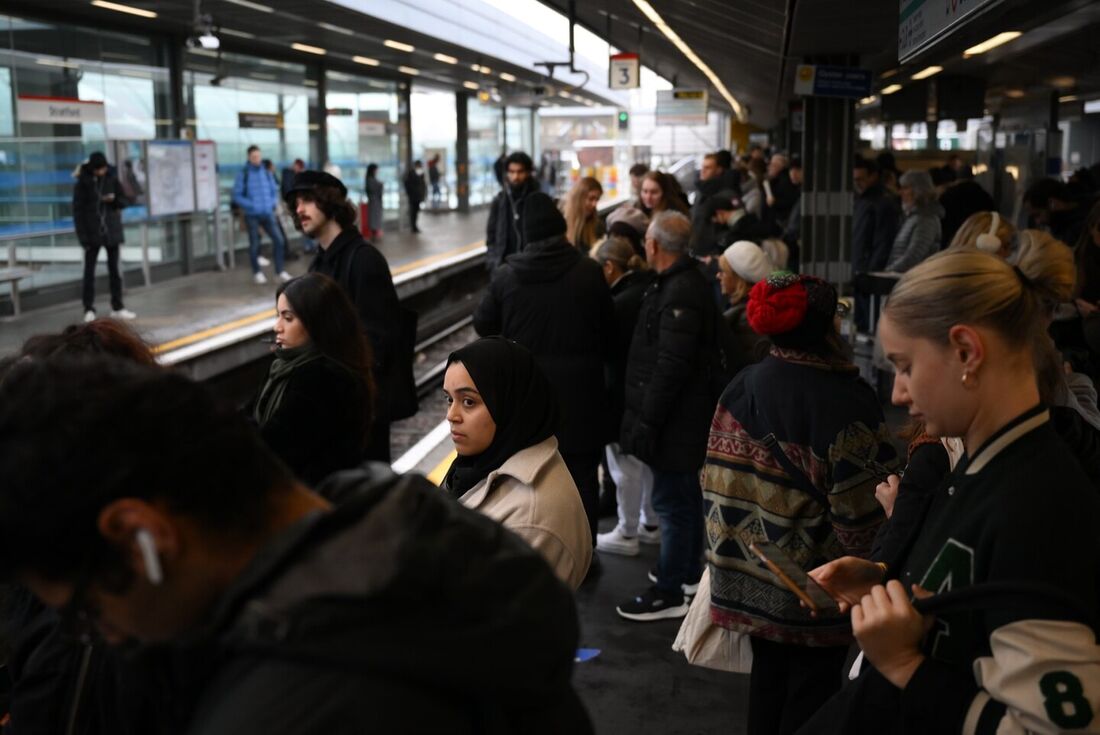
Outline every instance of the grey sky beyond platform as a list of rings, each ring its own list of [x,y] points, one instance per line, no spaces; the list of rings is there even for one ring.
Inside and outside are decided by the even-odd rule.
[[[274,294],[278,284],[269,265],[264,271],[269,282],[262,286],[253,284],[246,251],[238,251],[235,268],[223,272],[208,271],[129,290],[124,294],[127,308],[137,313],[139,318],[131,323],[150,345],[169,349],[241,322],[254,321],[265,309],[274,314]],[[423,212],[420,219],[421,235],[405,231],[388,233],[375,244],[386,257],[395,275],[430,269],[453,251],[466,252],[484,240],[487,209],[468,214]],[[60,332],[65,326],[81,321],[83,311],[79,300],[37,310],[25,311],[21,317],[0,320],[0,357],[16,353],[27,338],[37,334]],[[288,272],[296,276],[306,272],[311,256],[306,255],[286,265]],[[109,298],[106,292],[97,292],[97,305],[100,315],[109,314]],[[270,241],[265,238],[263,249],[270,258]],[[291,241],[301,240],[295,232]]]

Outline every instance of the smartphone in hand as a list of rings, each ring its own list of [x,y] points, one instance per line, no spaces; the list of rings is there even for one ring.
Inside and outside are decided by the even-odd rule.
[[[749,548],[779,579],[792,592],[813,612],[839,612],[839,604],[792,559],[779,547],[767,540],[751,543]]]

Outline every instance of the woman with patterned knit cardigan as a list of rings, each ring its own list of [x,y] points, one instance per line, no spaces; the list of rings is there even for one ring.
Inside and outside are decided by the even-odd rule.
[[[707,551],[712,587],[712,619],[716,624],[751,636],[754,660],[750,684],[748,734],[792,733],[840,686],[842,669],[851,635],[847,620],[838,614],[813,617],[774,575],[756,561],[747,548],[753,541],[770,540],[807,570],[844,555],[867,556],[884,513],[873,495],[880,475],[896,467],[897,459],[876,395],[845,356],[835,328],[836,292],[830,284],[813,277],[778,272],[753,286],[747,308],[749,326],[772,341],[771,353],[758,364],[745,368],[724,391],[713,419],[703,477]]]

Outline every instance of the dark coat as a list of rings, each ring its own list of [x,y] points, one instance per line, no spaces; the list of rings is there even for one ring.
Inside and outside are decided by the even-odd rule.
[[[992,198],[975,180],[965,180],[946,188],[938,200],[945,211],[942,222],[942,234],[941,249],[948,248],[962,224],[972,215],[978,212],[991,211],[997,209]]]
[[[366,434],[371,418],[365,379],[354,375],[346,368],[326,356],[300,366],[289,375],[283,398],[276,413],[260,428],[261,436],[276,455],[307,485],[314,486],[334,472],[354,467],[363,461]]]
[[[765,239],[773,235],[767,224],[754,214],[746,211],[732,226],[720,226],[718,238],[718,253],[722,252],[733,243],[743,240],[751,241],[759,245]]]
[[[490,209],[486,233],[486,246],[488,251],[487,264],[490,269],[499,266],[507,256],[520,252],[524,249],[525,243],[522,203],[527,195],[539,191],[539,182],[531,176],[526,182],[515,191],[506,184],[493,200]]]
[[[417,172],[415,168],[410,168],[405,175],[403,182],[406,194],[410,201],[419,203],[425,201],[427,194],[427,186],[421,173]]]
[[[464,507],[417,475],[378,481],[386,470],[342,472],[318,490],[338,503],[332,512],[316,513],[287,528],[262,549],[222,596],[202,631],[173,647],[168,658],[173,705],[184,713],[189,735],[360,733],[478,733],[482,735],[592,733],[592,727],[570,681],[579,634],[574,599],[535,550],[491,519]]]
[[[719,315],[711,286],[690,257],[684,256],[660,274],[646,290],[635,327],[626,370],[625,406],[620,442],[624,450],[658,470],[677,472],[696,472],[704,462],[711,417],[714,413],[715,397],[708,376],[716,361]]]
[[[528,348],[556,391],[563,416],[561,431],[557,434],[562,454],[599,449],[606,443],[603,429],[607,407],[607,395],[603,379],[605,362],[614,346],[615,322],[611,296],[600,268],[594,260],[583,256],[562,237],[528,244],[524,252],[511,256],[493,274],[490,286],[474,314],[474,327],[480,336],[501,335]]]
[[[129,204],[122,187],[113,169],[109,169],[105,176],[97,178],[88,164],[83,164],[74,187],[72,204],[74,224],[78,240],[85,248],[92,245],[109,246],[116,246],[124,242],[124,234],[121,218],[121,210]],[[114,201],[104,202],[101,197],[114,193]]]
[[[773,235],[781,235],[786,226],[794,206],[800,197],[801,189],[790,180],[789,169],[785,169],[768,181],[775,201],[773,205],[769,206],[765,199],[763,207],[763,220]]]
[[[331,244],[328,249],[319,248],[309,268],[309,272],[318,272],[329,276],[342,286],[355,307],[372,345],[376,377],[381,377],[393,351],[400,321],[399,303],[389,266],[384,256],[353,227],[343,231]],[[379,385],[380,394],[384,386]]]
[[[648,270],[626,272],[611,288],[615,319],[616,335],[613,352],[607,364],[607,380],[609,399],[608,443],[618,442],[625,404],[626,370],[630,347],[645,291],[656,278],[655,274]]]
[[[879,183],[868,187],[862,194],[856,196],[853,214],[852,253],[853,273],[877,272],[884,270],[901,223],[900,202]]]
[[[758,362],[766,356],[771,344],[769,340],[753,331],[747,320],[747,299],[738,304],[730,306],[723,314],[723,318],[728,329],[729,336],[735,346],[736,354],[742,356],[744,360],[743,364],[732,366],[737,370],[750,364]]]

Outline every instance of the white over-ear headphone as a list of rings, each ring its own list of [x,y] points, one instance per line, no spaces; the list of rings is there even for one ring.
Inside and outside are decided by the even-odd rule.
[[[991,226],[988,232],[978,235],[976,242],[976,247],[981,251],[994,254],[1001,250],[1003,244],[1000,239],[996,234],[1000,224],[1000,217],[998,211],[993,211],[992,214]]]
[[[163,572],[153,536],[148,529],[142,528],[136,532],[135,540],[141,552],[148,581],[155,586],[159,586],[163,581]]]

